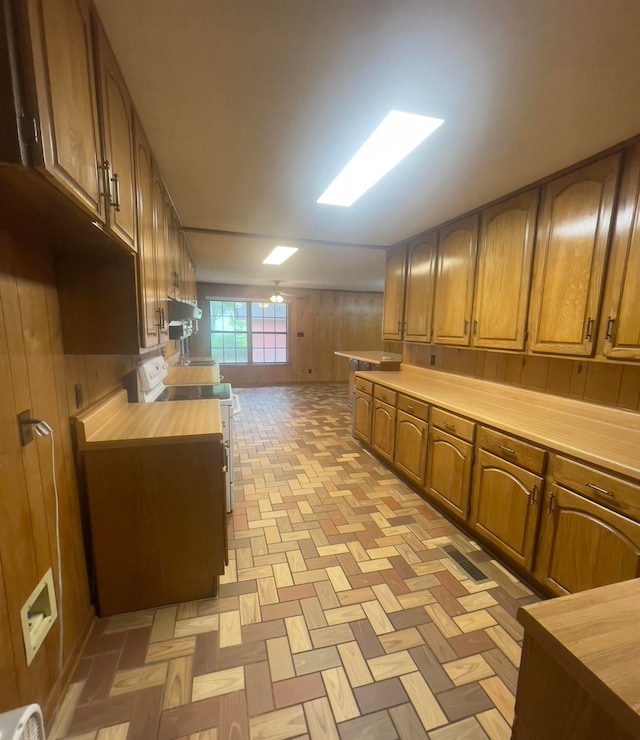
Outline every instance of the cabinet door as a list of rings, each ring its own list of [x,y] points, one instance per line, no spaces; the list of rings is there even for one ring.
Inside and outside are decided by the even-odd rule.
[[[428,437],[429,438],[427,455],[425,488],[427,493],[452,513],[463,519],[467,518],[469,506],[473,446],[468,443],[444,432],[431,428]]]
[[[427,423],[403,411],[398,410],[396,424],[395,455],[395,464],[397,468],[417,485],[422,486],[424,482],[427,440]]]
[[[353,411],[353,429],[354,435],[369,444],[371,437],[372,412],[373,404],[371,395],[356,389],[354,398]]]
[[[105,34],[95,16],[94,26],[97,39],[99,78],[100,105],[104,151],[103,168],[107,223],[109,230],[131,248],[136,250],[136,218],[133,143],[133,108],[125,83]]]
[[[405,273],[406,267],[406,246],[388,252],[386,264],[383,306],[383,339],[402,340]]]
[[[374,399],[373,404],[373,410],[371,443],[372,447],[383,457],[391,461],[393,460],[394,450],[395,428],[396,408],[378,399]]]
[[[476,531],[483,536],[514,562],[528,569],[532,568],[539,509],[542,496],[543,479],[484,450],[480,450],[476,466],[473,490],[473,499],[470,522]]]
[[[473,314],[472,341],[473,346],[501,349],[520,350],[524,348],[527,309],[532,265],[534,237],[539,194],[537,189],[500,204],[483,212],[479,239],[477,272]]]
[[[535,264],[530,316],[531,350],[536,352],[588,356],[592,354],[600,308],[600,298],[620,157],[616,154],[550,182],[544,189],[538,226]]]
[[[603,316],[604,353],[607,357],[640,359],[640,311],[638,311],[638,296],[640,296],[640,145],[636,145],[631,151],[627,153],[616,216],[605,304],[605,312]]]
[[[478,216],[473,216],[446,227],[440,231],[438,250],[434,313],[434,341],[438,343],[468,346],[470,339],[470,326],[477,246]]]
[[[35,83],[42,150],[41,154],[43,171],[73,197],[82,207],[100,220],[104,220],[104,216],[99,169],[101,161],[89,8],[88,0],[28,0],[27,8],[28,28],[34,65]]]
[[[541,523],[541,533],[536,561],[535,575],[538,580],[556,594],[562,595],[606,585],[640,576],[640,524],[593,502],[561,486],[555,484],[545,497]]]
[[[167,297],[168,293],[167,254],[168,244],[166,217],[166,209],[167,197],[164,184],[157,170],[154,167],[153,178],[154,233],[154,243],[156,274],[156,296],[159,319],[158,323],[159,329],[159,342],[168,341]]]
[[[150,149],[137,118],[135,124],[135,155],[137,194],[138,268],[140,303],[141,347],[150,347],[158,344],[159,340],[158,333],[160,320],[156,281],[156,266],[154,236],[153,167]]]
[[[437,234],[433,233],[414,243],[409,245],[408,256],[405,313],[405,329],[404,340],[415,342],[427,342],[431,341],[432,325],[433,299],[435,280],[435,263],[437,243]]]

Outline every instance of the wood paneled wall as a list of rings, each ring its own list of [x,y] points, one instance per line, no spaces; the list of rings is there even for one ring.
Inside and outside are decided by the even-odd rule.
[[[285,365],[225,365],[220,368],[224,379],[234,385],[262,385],[297,382],[346,381],[348,377],[348,359],[333,355],[336,350],[382,350],[381,326],[382,316],[382,293],[300,289],[290,289],[291,297],[287,296],[289,320],[289,362]],[[208,297],[267,301],[273,287],[244,286],[198,283],[198,302],[203,311],[203,319],[200,323],[199,333],[191,338],[191,355],[210,356],[209,341],[210,330]],[[305,336],[299,337],[301,331]]]
[[[53,258],[49,247],[27,236],[0,229],[0,452],[0,712],[31,702],[39,702],[49,715],[57,698],[58,682],[66,679],[93,619],[86,570],[69,421],[68,395]],[[59,667],[59,618],[31,664],[27,667],[18,612],[48,568],[52,566],[59,599],[55,537],[55,506],[50,437],[36,437],[23,448],[20,443],[16,415],[27,409],[54,429],[56,474],[58,487],[63,584],[64,649],[62,676]]]
[[[640,365],[595,362],[581,359],[570,359],[484,351],[435,345],[421,345],[405,343],[403,359],[405,363],[422,367],[432,367],[437,370],[504,383],[551,394],[574,398],[594,403],[640,411]],[[402,342],[387,342],[385,349],[402,353]],[[435,364],[431,364],[431,356],[435,357]]]

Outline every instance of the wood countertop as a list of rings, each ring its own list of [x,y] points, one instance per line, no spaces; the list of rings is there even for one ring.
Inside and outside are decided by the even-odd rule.
[[[367,362],[383,366],[387,364],[395,364],[400,363],[402,359],[402,355],[381,351],[372,351],[361,350],[357,351],[334,351],[335,355],[357,360],[363,362]]]
[[[172,403],[128,403],[125,390],[113,394],[100,403],[75,417],[79,450],[106,448],[186,443],[222,439],[222,429],[219,402],[211,399],[186,400]]]
[[[550,395],[497,383],[431,370],[402,365],[399,371],[358,371],[356,375],[495,428],[525,439],[554,451],[568,455],[640,481],[640,414]]]
[[[517,618],[534,640],[543,646],[566,671],[614,717],[625,727],[632,737],[640,737],[640,578],[538,603],[520,608]]]
[[[219,365],[212,366],[169,366],[167,375],[164,381],[165,385],[203,385],[216,384],[220,382]]]

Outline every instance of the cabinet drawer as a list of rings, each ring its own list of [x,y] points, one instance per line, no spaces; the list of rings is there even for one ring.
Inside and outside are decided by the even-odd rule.
[[[475,424],[473,422],[438,408],[431,407],[431,423],[432,425],[458,437],[472,443],[474,438]]]
[[[623,480],[574,461],[561,457],[556,457],[553,468],[553,477],[555,481],[607,507],[640,521],[640,486]]]
[[[405,396],[401,394],[398,394],[397,405],[398,409],[414,416],[422,420],[427,421],[428,415],[428,405],[411,397]]]
[[[373,383],[360,377],[356,377],[355,381],[355,385],[356,389],[365,393],[371,394],[373,389]]]
[[[479,435],[479,443],[480,447],[508,461],[516,464],[532,472],[540,474],[544,473],[546,458],[546,451],[526,442],[517,439],[497,431],[481,427]]]
[[[397,393],[385,387],[376,384],[374,388],[374,398],[379,399],[390,405],[395,406]]]

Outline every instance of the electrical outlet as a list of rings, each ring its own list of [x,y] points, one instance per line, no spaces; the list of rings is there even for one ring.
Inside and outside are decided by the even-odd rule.
[[[33,426],[25,421],[32,418],[31,411],[32,410],[28,409],[17,415],[21,445],[24,446],[33,440]]]
[[[303,338],[304,336],[304,332],[297,332],[297,337],[299,338]]]
[[[312,369],[309,369],[308,372],[310,375],[312,373]]]
[[[80,383],[74,385],[75,398],[76,408],[80,408],[83,404],[83,397],[82,388]]]
[[[433,366],[436,364],[436,358],[435,354],[431,354],[430,357],[430,365]]]

